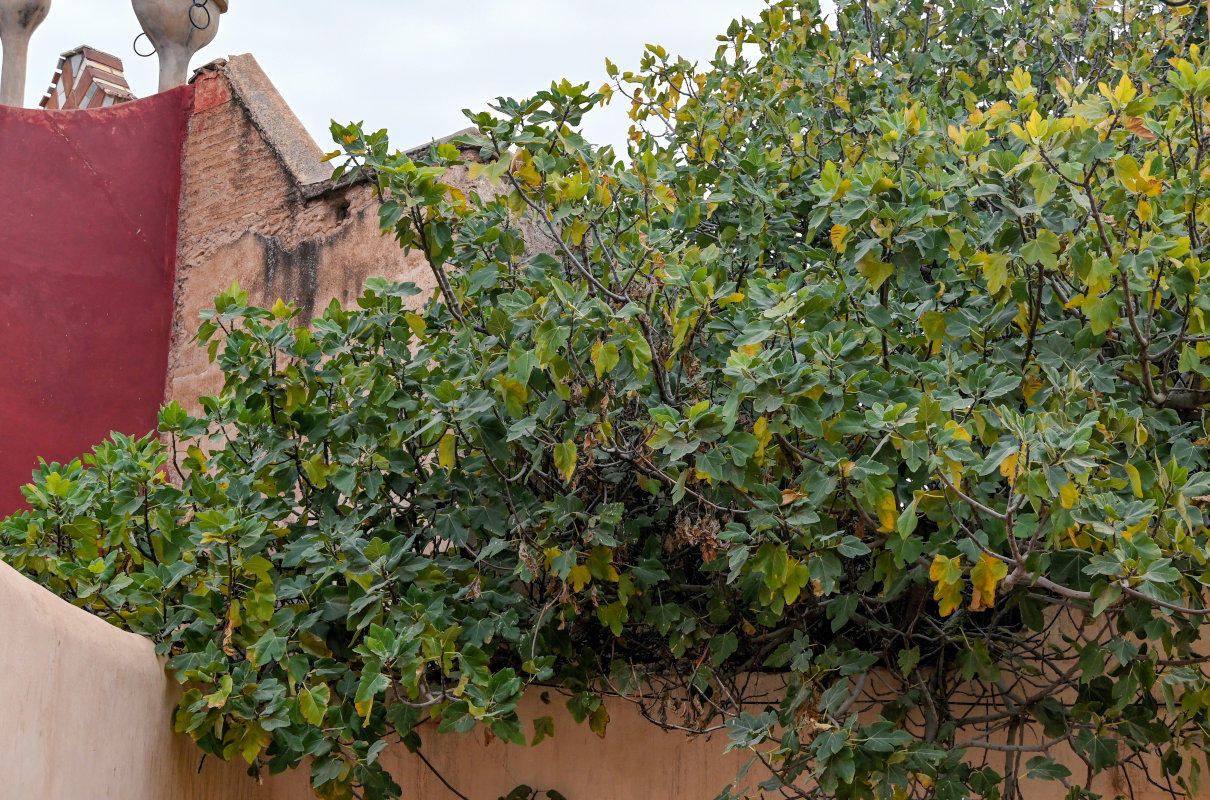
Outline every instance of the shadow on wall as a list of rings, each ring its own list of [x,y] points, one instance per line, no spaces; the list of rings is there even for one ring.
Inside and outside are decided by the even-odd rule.
[[[293,296],[303,319],[312,319],[315,315],[316,298],[319,286],[319,266],[321,249],[325,243],[309,240],[302,241],[294,248],[288,250],[279,238],[255,234],[261,246],[264,266],[264,283],[270,295]]]

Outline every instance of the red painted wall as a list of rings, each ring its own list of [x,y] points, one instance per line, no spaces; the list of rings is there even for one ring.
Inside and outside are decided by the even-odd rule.
[[[171,326],[183,141],[192,107],[192,88],[184,87],[149,98],[104,109],[65,112],[0,108],[0,517],[22,505],[19,487],[27,482],[39,456],[49,461],[66,461],[78,456],[114,430],[138,436],[153,430],[164,393]]]

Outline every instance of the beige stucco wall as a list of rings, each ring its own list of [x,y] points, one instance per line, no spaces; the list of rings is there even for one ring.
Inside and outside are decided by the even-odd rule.
[[[0,562],[0,754],[0,797],[9,800],[280,800],[309,797],[303,775],[284,776],[259,787],[238,766],[208,759],[201,765],[200,751],[185,737],[171,734],[171,718],[177,692],[163,671],[149,641],[121,630],[64,602]]]
[[[303,771],[263,778],[260,785],[246,775],[241,763],[227,764],[202,756],[189,739],[171,732],[171,717],[179,690],[164,672],[149,640],[122,631],[66,603],[0,562],[0,754],[0,800],[304,800],[312,796]],[[520,784],[559,790],[571,800],[620,800],[624,798],[712,800],[748,760],[742,753],[724,754],[725,736],[692,739],[657,729],[624,701],[610,701],[611,720],[604,740],[571,720],[558,693],[551,692],[548,706],[537,692],[527,697],[520,712],[527,721],[546,714],[555,717],[555,736],[532,748],[485,741],[482,731],[462,736],[423,731],[427,759],[469,800],[494,800]],[[451,800],[456,797],[414,756],[397,743],[383,752],[382,760],[403,788],[405,800]],[[1048,782],[1026,784],[1027,800],[1061,800],[1062,786]],[[1120,775],[1109,772],[1096,788],[1110,798],[1127,789]],[[1136,780],[1135,800],[1158,800],[1166,796]],[[1084,769],[1066,748],[1053,754],[1080,776]],[[759,766],[749,778],[761,779]]]
[[[206,759],[185,736],[171,734],[171,717],[179,691],[163,671],[149,640],[122,631],[64,602],[0,562],[0,754],[0,799],[12,800],[303,800],[311,796],[303,772],[264,778],[260,786],[246,775],[241,765]],[[722,755],[723,739],[687,741],[680,735],[661,733],[621,702],[611,705],[612,720],[604,740],[570,719],[556,694],[548,707],[537,694],[527,699],[523,712],[527,718],[554,715],[556,736],[531,749],[484,741],[481,732],[464,736],[427,734],[426,756],[453,786],[472,800],[493,800],[520,784],[560,790],[571,800],[616,800],[620,798],[712,799],[745,762],[739,754]],[[382,757],[410,800],[447,800],[454,797],[416,757],[396,744]]]

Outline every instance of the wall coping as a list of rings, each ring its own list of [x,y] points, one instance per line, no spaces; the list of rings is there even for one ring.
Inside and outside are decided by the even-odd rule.
[[[338,189],[367,180],[364,176],[335,182],[331,178],[332,172],[324,162],[325,153],[314,140],[251,53],[215,60],[195,70],[190,84],[206,75],[217,74],[225,78],[233,99],[243,109],[252,125],[260,134],[297,190],[305,200],[311,200]],[[450,142],[477,131],[475,127],[467,127],[446,136],[404,149],[404,154],[413,159],[425,154],[432,145]]]

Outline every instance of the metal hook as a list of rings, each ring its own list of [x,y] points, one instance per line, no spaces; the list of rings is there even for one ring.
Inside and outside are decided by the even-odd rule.
[[[206,0],[193,0],[189,13],[190,22],[199,31],[206,30],[212,23],[212,15],[206,4]],[[199,8],[205,15],[205,24],[199,24],[195,15]]]
[[[147,58],[156,55],[157,51],[153,45],[151,51],[148,53],[144,53],[140,52],[137,45],[140,39],[146,37],[150,43],[151,40],[144,31],[135,37],[132,47],[136,55],[140,57]]]

